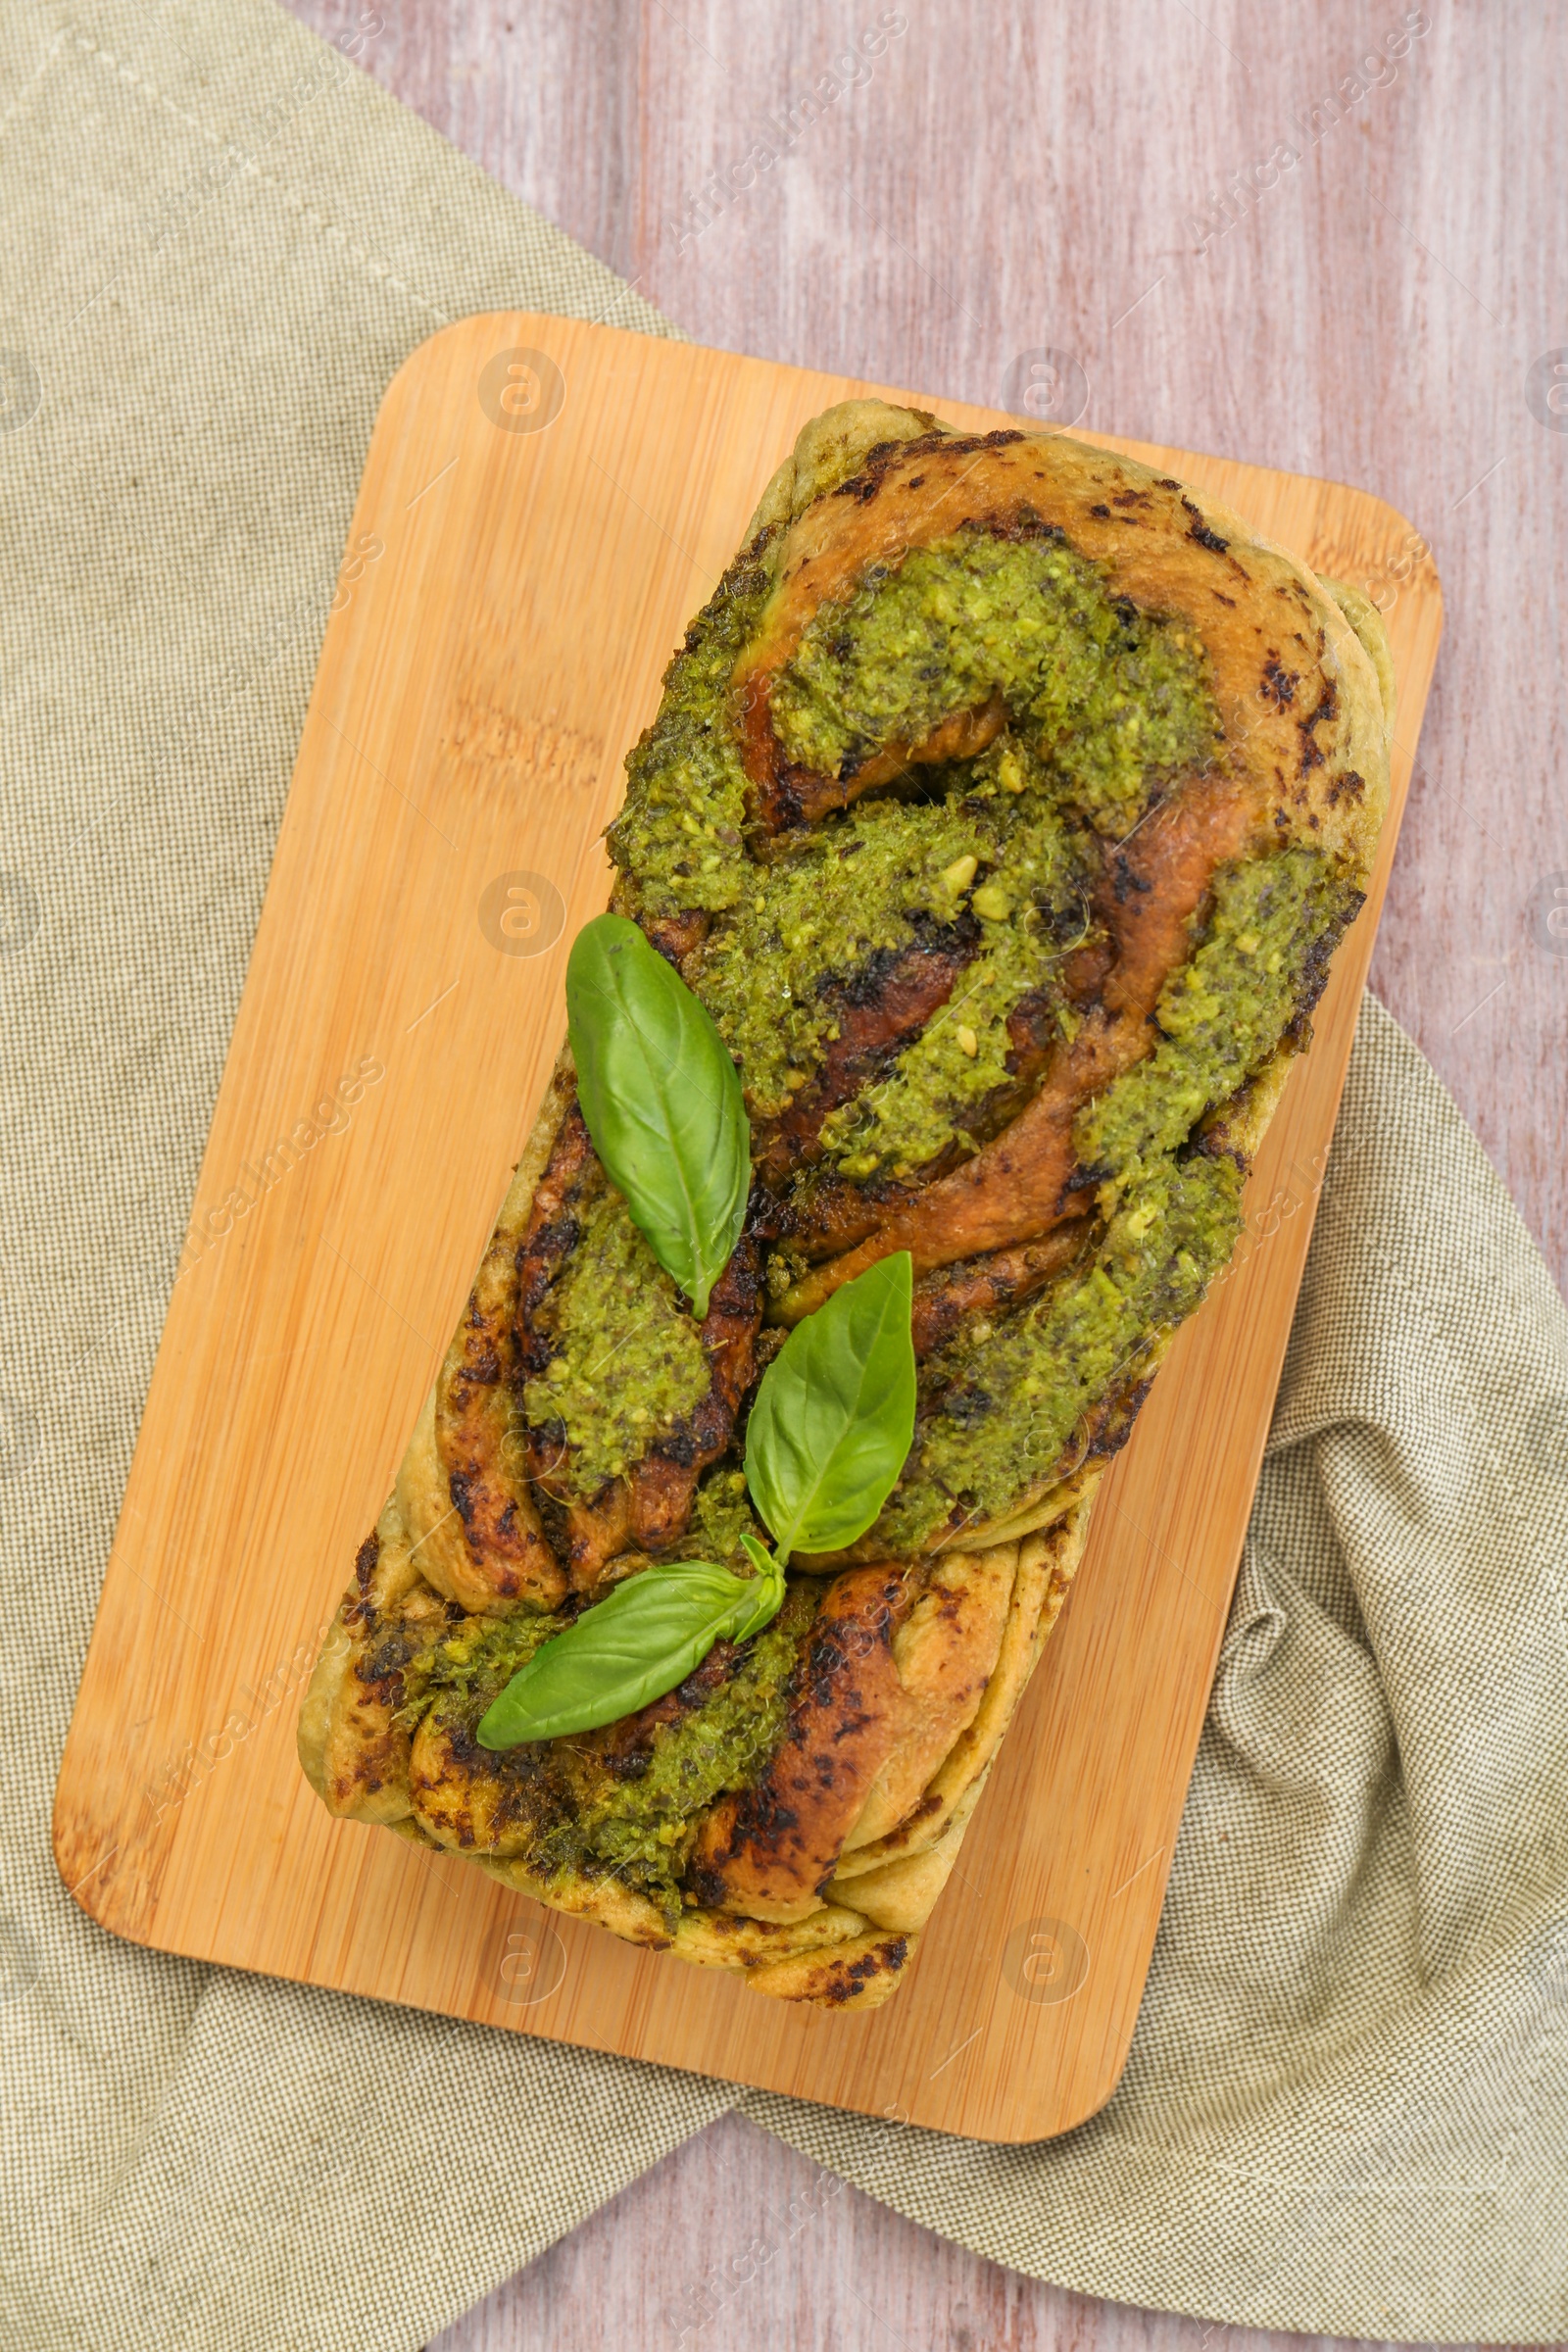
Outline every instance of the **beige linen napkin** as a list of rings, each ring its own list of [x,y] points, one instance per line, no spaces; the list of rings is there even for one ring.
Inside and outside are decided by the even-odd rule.
[[[8,1812],[0,1877],[0,2346],[42,2352],[320,2352],[415,2345],[702,2124],[734,2104],[902,2210],[1003,2261],[1090,2291],[1244,2322],[1396,2337],[1538,2339],[1568,2334],[1562,2202],[1568,2124],[1568,1646],[1564,1612],[1568,1317],[1480,1150],[1411,1043],[1368,1002],[1245,1567],[1131,2064],[1111,2106],[1073,2135],[1032,2148],[987,2149],[555,2045],[162,1958],[105,1936],[67,1898],[48,1852],[51,1790],[366,446],[381,392],[404,356],[451,315],[519,305],[669,331],[635,296],[271,5],[17,0],[0,16],[0,190],[10,248],[0,313],[1,977],[8,1042],[3,1181],[9,1270],[0,1346],[0,1739]]]

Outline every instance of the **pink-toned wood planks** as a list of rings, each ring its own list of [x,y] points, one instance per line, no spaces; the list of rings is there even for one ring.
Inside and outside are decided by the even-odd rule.
[[[330,1821],[298,1774],[292,1729],[303,1681],[448,1337],[560,1038],[564,950],[608,889],[600,833],[620,800],[622,755],[652,713],[667,655],[732,551],[761,485],[807,416],[874,386],[543,317],[490,315],[450,326],[416,351],[387,393],[368,462],[251,966],[60,1782],[55,1839],[65,1883],[103,1926],[157,1947],[511,2026],[990,2138],[1029,2139],[1079,2122],[1109,2095],[1129,2043],[1270,1410],[1395,834],[1390,822],[1374,901],[1351,932],[1255,1172],[1240,1262],[1181,1338],[1098,1505],[1090,1550],[906,1985],[884,2012],[846,2018],[765,2002],[732,1980],[630,1949],[381,1832]],[[1404,519],[1370,494],[1252,466],[1116,443],[1202,484],[1298,554],[1376,566],[1405,540]],[[1395,807],[1401,801],[1442,619],[1435,575],[1424,567],[1390,616],[1402,698]],[[920,394],[952,421],[985,427],[1006,418]]]

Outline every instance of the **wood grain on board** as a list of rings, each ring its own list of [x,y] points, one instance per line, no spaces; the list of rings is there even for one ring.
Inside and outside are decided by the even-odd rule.
[[[565,948],[608,892],[601,830],[620,801],[622,757],[655,709],[662,664],[736,544],[759,490],[806,417],[866,384],[550,318],[490,315],[448,327],[413,355],[387,394],[367,464],[259,932],[59,1787],[55,1840],[65,1883],[103,1926],[157,1947],[623,2052],[984,2138],[1034,2139],[1091,2115],[1112,2089],[1130,2040],[1260,1456],[1442,616],[1435,574],[1425,567],[1390,615],[1403,701],[1392,818],[1372,901],[1349,936],[1254,1173],[1238,1265],[1182,1335],[1097,1506],[1089,1553],[905,1988],[883,2012],[844,2017],[784,2004],[549,1913],[447,1857],[324,1814],[294,1762],[293,1726],[302,1681],[433,1375],[558,1046]],[[1368,493],[1178,451],[1113,443],[1199,482],[1289,548],[1373,569],[1405,542],[1407,522]],[[918,399],[966,428],[1007,420],[923,392]]]

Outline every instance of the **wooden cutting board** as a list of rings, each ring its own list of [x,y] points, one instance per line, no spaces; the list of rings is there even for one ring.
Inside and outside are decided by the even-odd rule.
[[[1441,625],[1441,593],[1423,546],[1402,516],[1365,492],[1236,463],[1108,441],[1208,489],[1309,563],[1366,584],[1387,613],[1402,694],[1393,814],[1373,901],[1352,929],[1255,1170],[1238,1264],[1182,1335],[1098,1501],[1089,1552],[906,1985],[885,2010],[858,2017],[793,2008],[547,1912],[454,1859],[326,1816],[296,1766],[293,1720],[312,1661],[445,1347],[563,1032],[565,949],[608,895],[601,831],[620,802],[622,757],[655,710],[662,665],[735,547],[758,494],[806,418],[838,399],[886,388],[538,315],[466,318],[417,349],[387,391],[368,457],[58,1788],[54,1843],[66,1886],[104,1928],[153,1947],[612,2050],[987,2139],[1028,2140],[1092,2115],[1115,2085],[1131,2037],[1253,1490]],[[969,430],[1012,422],[1002,414],[896,391]]]

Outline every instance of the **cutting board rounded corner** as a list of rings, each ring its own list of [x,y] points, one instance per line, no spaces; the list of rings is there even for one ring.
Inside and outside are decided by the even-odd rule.
[[[96,1926],[121,1939],[148,1946],[154,1939],[137,1934],[117,1916],[113,1879],[105,1875],[113,1853],[102,1853],[89,1835],[82,1835],[87,1825],[76,1817],[67,1795],[69,1777],[64,1761],[57,1784],[51,1817],[51,1853],[64,1889],[77,1907]]]

